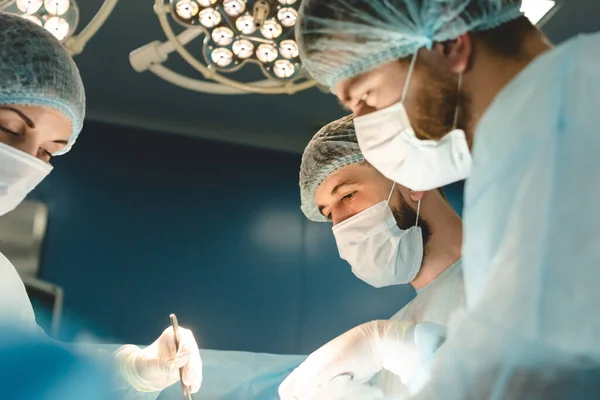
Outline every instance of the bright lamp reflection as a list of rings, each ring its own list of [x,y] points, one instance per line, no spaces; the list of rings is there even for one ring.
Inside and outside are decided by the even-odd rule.
[[[70,6],[70,0],[44,0],[44,6],[49,14],[59,16],[61,16],[67,12]]]
[[[223,7],[226,13],[231,16],[237,16],[244,12],[245,8],[245,2],[241,0],[224,0],[223,5]]]
[[[230,44],[233,40],[234,33],[229,28],[225,27],[217,27],[212,33],[212,38],[215,42],[221,46],[226,46]]]
[[[272,45],[268,44],[261,44],[258,48],[256,53],[257,57],[260,61],[264,63],[268,63],[272,62],[276,59],[278,54],[277,51]]]
[[[181,0],[176,3],[175,7],[175,11],[180,18],[185,19],[190,19],[196,16],[199,12],[199,7],[197,2],[193,0]]]
[[[248,35],[253,33],[256,29],[253,18],[254,17],[247,15],[244,16],[240,17],[236,20],[236,28],[241,32],[244,34]]]
[[[286,40],[281,42],[279,49],[281,55],[286,58],[293,58],[298,57],[299,53],[299,50],[297,45],[295,41],[291,40]]]
[[[35,23],[36,24],[40,26],[43,26],[41,20],[38,18],[32,15],[30,15],[24,14],[26,15],[22,15],[21,17]]]
[[[280,9],[277,15],[278,18],[283,26],[287,27],[291,27],[295,25],[297,20],[297,12],[295,9],[291,8],[287,7],[289,8],[284,8]]]
[[[231,64],[233,59],[233,55],[231,51],[225,48],[216,48],[211,54],[211,58],[213,62],[219,66],[224,67],[225,67]]]
[[[44,28],[50,32],[59,40],[63,40],[68,35],[70,28],[69,23],[63,18],[56,16],[48,19],[44,25]]]
[[[33,14],[37,12],[41,7],[43,3],[43,0],[17,0],[16,3],[17,8],[22,12],[28,14]]]
[[[201,24],[207,28],[211,28],[217,26],[221,21],[221,14],[216,10],[212,8],[206,8],[199,13],[199,19]]]
[[[261,28],[261,33],[265,38],[270,39],[274,39],[278,37],[282,34],[282,27],[276,21],[272,20],[269,20],[264,22],[263,26]]]
[[[232,48],[235,55],[240,58],[244,59],[248,58],[252,56],[254,51],[254,45],[250,41],[246,40],[239,40],[234,42]]]
[[[283,79],[284,78],[288,78],[295,74],[295,68],[293,64],[289,61],[287,60],[277,60],[273,66],[273,70],[276,76]]]

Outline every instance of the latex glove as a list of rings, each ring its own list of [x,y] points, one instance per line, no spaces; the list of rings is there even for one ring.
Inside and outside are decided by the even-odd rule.
[[[115,355],[120,364],[121,371],[126,380],[137,390],[143,392],[149,392],[160,391],[180,380],[179,373],[179,368],[183,367],[183,382],[194,393],[199,390],[202,382],[202,364],[198,346],[191,331],[180,327],[179,332],[179,350],[176,351],[173,329],[169,326],[154,343],[143,349],[133,345],[126,345],[117,350]]]
[[[405,374],[412,369],[417,362],[416,357],[417,352],[413,342],[414,334],[414,325],[410,322],[385,320],[367,323],[354,328],[324,345],[313,353],[283,381],[279,388],[279,395],[282,400],[298,400],[313,399],[320,390],[333,379],[342,376],[349,376],[354,380],[361,383],[367,382],[382,369],[386,369],[399,376]]]

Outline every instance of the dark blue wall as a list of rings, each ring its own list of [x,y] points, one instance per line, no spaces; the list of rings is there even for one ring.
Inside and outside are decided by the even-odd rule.
[[[103,340],[145,344],[156,338],[168,324],[168,314],[176,312],[181,324],[193,329],[202,348],[280,353],[308,353],[335,336],[364,321],[391,316],[414,295],[409,286],[374,289],[355,278],[346,264],[339,259],[329,225],[306,221],[299,208],[298,180],[299,156],[93,123],[88,123],[72,153],[54,160],[55,170],[32,196],[46,202],[49,207],[49,223],[41,270],[41,278],[64,287],[66,310],[79,316]],[[72,338],[77,329],[64,329],[63,338]]]

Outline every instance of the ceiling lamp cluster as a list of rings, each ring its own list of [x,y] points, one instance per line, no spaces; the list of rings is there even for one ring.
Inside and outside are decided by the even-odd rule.
[[[31,21],[43,27],[64,43],[67,48],[73,55],[81,53],[86,44],[97,31],[109,16],[118,0],[105,0],[100,8],[94,17],[86,27],[76,36],[74,34],[79,22],[79,9],[75,0],[0,0],[0,11],[13,13]]]
[[[165,0],[155,0],[155,12],[168,39],[167,43],[153,42],[132,52],[130,58],[131,65],[139,72],[150,70],[161,77],[180,86],[208,93],[228,94],[261,93],[265,94],[294,93],[316,85],[302,69],[298,46],[295,40],[294,28],[298,19],[298,10],[301,0]],[[184,60],[202,74],[205,80],[185,77],[161,65],[167,59],[168,53],[178,52]],[[239,70],[249,64],[258,65],[266,79],[262,81],[252,82],[237,81],[225,75]],[[201,54],[193,55],[184,47],[197,37],[204,37]],[[176,36],[168,20],[171,20],[188,29]]]
[[[79,19],[79,10],[74,0],[15,0],[12,6],[5,11],[16,13],[29,20],[43,27],[51,33],[58,39],[62,41],[73,34]]]
[[[274,1],[260,0],[255,1],[233,0],[171,0],[172,16],[181,24],[189,27],[200,26],[205,30],[207,39],[204,43],[204,57],[206,62],[218,70],[226,72],[238,70],[245,62],[253,62],[260,65],[266,77],[281,80],[293,80],[300,71],[300,62],[298,54],[298,46],[294,39],[294,29],[298,16],[298,7],[301,0],[278,0]]]

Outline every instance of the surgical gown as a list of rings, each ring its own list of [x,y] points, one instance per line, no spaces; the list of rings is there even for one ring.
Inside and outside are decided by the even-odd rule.
[[[462,259],[455,263],[428,285],[418,290],[416,297],[390,319],[408,321],[416,324],[426,321],[446,327],[451,315],[457,310],[465,309],[465,297],[462,270]],[[374,382],[383,392],[387,396],[399,396],[414,392],[415,385],[419,385],[411,375],[413,371],[409,371],[404,375],[399,377],[387,371],[382,371],[376,378]]]
[[[600,204],[600,34],[579,36],[541,55],[506,86],[493,102],[479,124],[473,151],[473,171],[467,183],[465,196],[463,256],[467,311],[462,317],[450,323],[447,340],[438,353],[431,381],[416,397],[420,399],[600,399]]]

